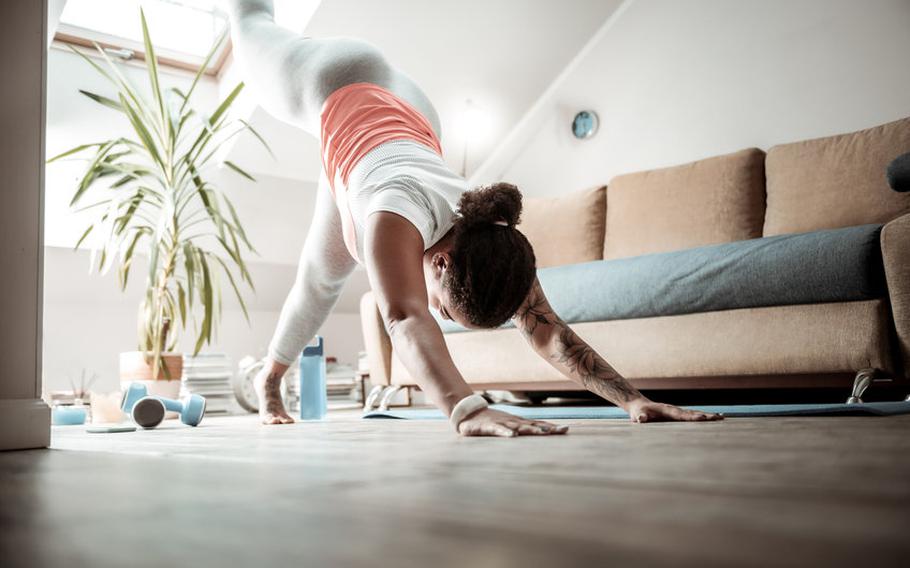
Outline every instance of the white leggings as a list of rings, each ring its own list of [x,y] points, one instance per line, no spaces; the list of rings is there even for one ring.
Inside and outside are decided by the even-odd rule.
[[[440,136],[438,115],[426,96],[412,80],[389,65],[378,49],[365,41],[344,37],[319,39],[305,38],[275,24],[272,0],[229,0],[234,51],[246,83],[266,111],[278,118],[319,137],[320,114],[324,101],[335,90],[351,83],[370,82],[386,88],[422,112]],[[340,216],[329,189],[326,175],[321,175],[314,216],[301,253],[295,282],[284,303],[276,330],[269,347],[269,357],[278,363],[291,364],[322,325],[337,301],[346,280],[357,264],[344,245]]]

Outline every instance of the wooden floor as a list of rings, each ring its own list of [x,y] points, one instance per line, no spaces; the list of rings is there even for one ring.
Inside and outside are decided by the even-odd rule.
[[[55,428],[52,450],[0,453],[0,565],[12,566],[232,566],[448,568],[567,566],[907,566],[910,562],[910,416],[883,418],[797,418],[729,419],[723,423],[634,425],[619,421],[571,421],[571,434],[563,438],[468,439],[455,437],[443,422],[361,421],[353,414],[334,414],[329,422],[261,428],[250,418],[208,419],[196,430],[174,424],[156,431],[111,435],[86,434],[78,428]]]

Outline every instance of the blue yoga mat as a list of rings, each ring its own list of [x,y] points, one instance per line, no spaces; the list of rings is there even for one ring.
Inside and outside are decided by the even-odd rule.
[[[747,405],[691,406],[685,408],[707,412],[722,413],[727,417],[815,416],[883,416],[905,414],[910,414],[910,402],[876,402],[851,405],[845,404],[803,404]],[[546,406],[526,407],[507,405],[492,405],[492,408],[508,412],[529,419],[627,419],[629,415],[619,408],[610,406],[585,407],[579,406],[550,407]],[[364,415],[363,419],[387,419],[440,420],[445,418],[442,412],[436,409],[395,409],[384,411],[372,411]]]

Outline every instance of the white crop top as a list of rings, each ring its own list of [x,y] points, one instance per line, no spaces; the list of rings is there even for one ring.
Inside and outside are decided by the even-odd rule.
[[[452,171],[438,154],[420,143],[408,140],[386,142],[368,152],[353,169],[348,179],[347,198],[355,229],[358,255],[364,259],[363,238],[367,218],[375,212],[384,211],[398,214],[415,226],[423,238],[424,250],[429,249],[445,235],[453,225],[459,199],[468,188],[466,180]]]

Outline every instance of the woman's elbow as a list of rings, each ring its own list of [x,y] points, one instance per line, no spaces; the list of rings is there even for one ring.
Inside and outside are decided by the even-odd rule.
[[[427,306],[423,306],[412,302],[403,302],[399,303],[391,304],[380,308],[380,314],[387,330],[390,336],[408,327],[409,323],[431,317]]]

